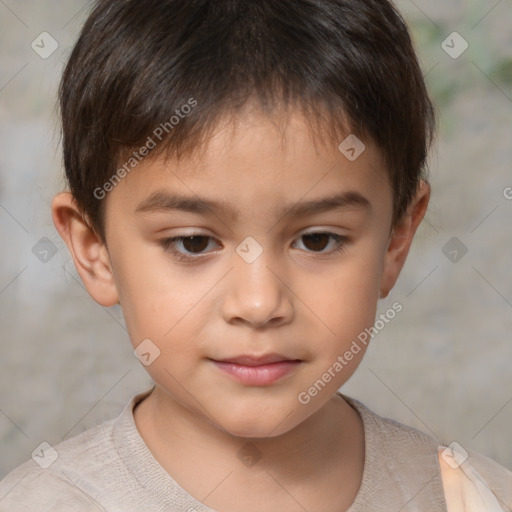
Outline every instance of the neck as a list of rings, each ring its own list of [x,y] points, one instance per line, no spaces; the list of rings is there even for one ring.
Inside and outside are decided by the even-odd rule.
[[[279,483],[287,482],[286,488],[299,488],[306,480],[309,486],[316,482],[321,484],[332,480],[334,475],[341,482],[353,481],[351,499],[355,497],[361,481],[364,459],[364,438],[362,422],[357,412],[339,395],[333,396],[325,405],[304,421],[286,433],[274,437],[260,438],[250,438],[233,436],[202,417],[185,408],[157,386],[153,391],[134,411],[135,422],[142,437],[158,462],[182,487],[200,500],[210,492],[225,475],[231,474],[230,479],[240,487],[270,484],[269,474]]]

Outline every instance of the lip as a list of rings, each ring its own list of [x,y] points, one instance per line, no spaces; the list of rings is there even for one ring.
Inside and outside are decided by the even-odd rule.
[[[271,353],[258,356],[252,355],[242,355],[238,356],[230,357],[223,359],[216,360],[214,361],[225,363],[231,363],[239,365],[254,367],[267,365],[279,362],[286,361],[292,361],[289,357],[279,354],[275,353]]]
[[[272,384],[289,374],[299,366],[302,362],[301,360],[293,359],[277,354],[270,354],[262,356],[243,355],[221,360],[212,360],[216,367],[224,373],[245,385],[252,386],[264,386]]]

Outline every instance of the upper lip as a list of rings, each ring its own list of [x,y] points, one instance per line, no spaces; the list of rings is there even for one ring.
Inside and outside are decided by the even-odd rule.
[[[274,363],[284,361],[299,361],[296,359],[290,358],[286,356],[279,354],[268,354],[259,356],[249,355],[242,355],[233,357],[229,357],[224,359],[217,359],[214,361],[221,362],[230,363],[247,366],[260,366]]]

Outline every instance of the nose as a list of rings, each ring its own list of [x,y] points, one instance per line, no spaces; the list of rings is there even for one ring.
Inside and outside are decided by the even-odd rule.
[[[228,289],[222,305],[222,313],[226,322],[245,324],[255,328],[260,328],[272,325],[274,327],[288,322],[293,318],[294,310],[292,300],[291,284],[284,273],[277,268],[276,261],[271,256],[269,251],[264,251],[255,261],[247,262],[235,252],[233,256],[233,269],[229,274]]]

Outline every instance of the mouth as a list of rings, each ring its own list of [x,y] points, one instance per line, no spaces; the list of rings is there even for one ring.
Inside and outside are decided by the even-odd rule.
[[[260,356],[248,355],[242,355],[218,360],[210,359],[221,372],[243,384],[249,386],[266,386],[274,383],[291,373],[301,365],[304,361],[297,359],[292,359],[286,356],[279,354],[269,354]]]
[[[226,363],[230,363],[240,365],[253,367],[262,366],[287,361],[300,361],[280,354],[272,353],[270,354],[262,355],[258,356],[252,355],[242,355],[238,356],[230,357],[223,359],[216,360],[217,362]]]

